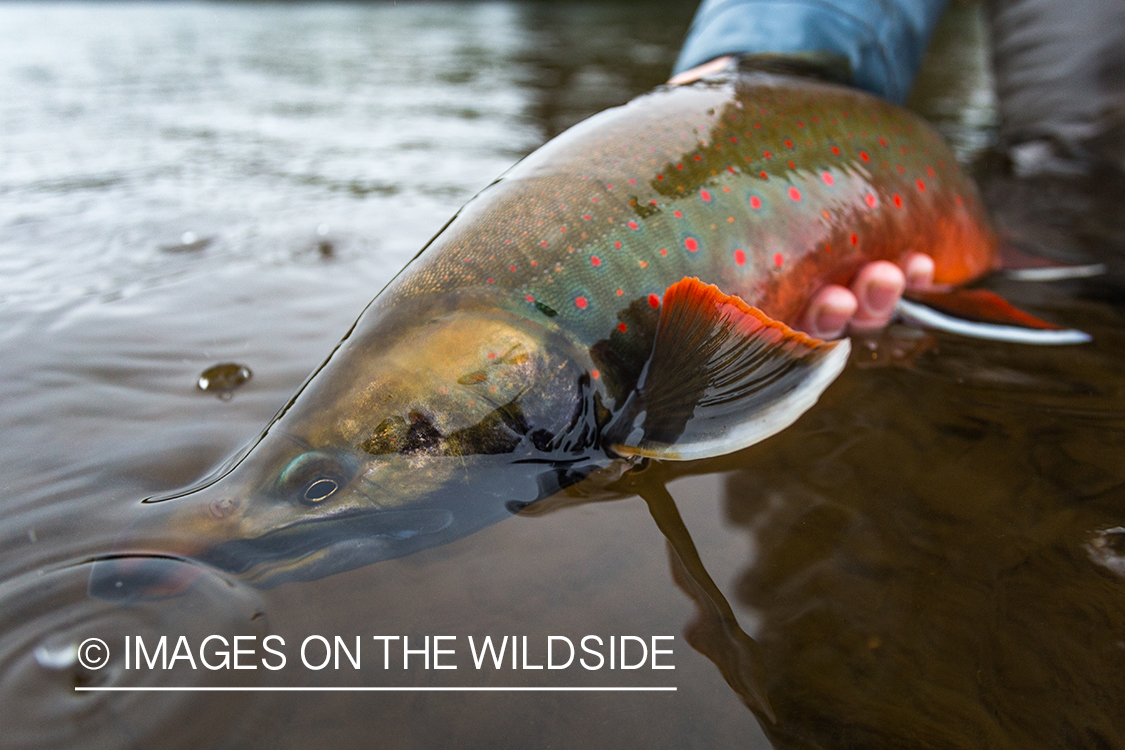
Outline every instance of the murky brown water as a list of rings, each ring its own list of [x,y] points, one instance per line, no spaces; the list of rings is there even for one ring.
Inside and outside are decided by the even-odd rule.
[[[6,5],[0,8],[0,404],[0,550],[0,745],[15,747],[318,747],[377,743],[387,747],[1125,747],[1125,340],[1120,271],[1090,282],[993,285],[1022,305],[1093,334],[1091,346],[1045,349],[979,342],[897,328],[858,347],[852,364],[817,407],[784,434],[729,458],[674,468],[655,465],[619,484],[620,495],[570,493],[457,542],[318,581],[258,591],[219,574],[206,574],[183,596],[121,605],[86,596],[89,566],[143,510],[139,500],[197,482],[246,445],[332,348],[370,298],[464,201],[524,153],[584,116],[648,90],[667,74],[692,9],[643,4],[175,5]],[[956,9],[913,104],[941,124],[967,159],[988,146],[992,111],[973,10]],[[542,662],[548,636],[673,636],[675,671],[473,669],[466,638],[528,636],[531,664]],[[196,646],[208,635],[284,637],[290,662],[281,670],[124,670],[124,637],[186,636]],[[676,693],[235,692],[75,693],[74,686],[220,687],[676,686]],[[375,635],[456,636],[458,670],[385,669]],[[364,637],[363,668],[308,670],[297,664],[298,644],[309,635]],[[254,376],[225,399],[197,389],[200,372],[222,361],[248,365]],[[101,671],[81,668],[72,649],[86,637],[102,637],[116,657]],[[1011,192],[1000,179],[990,184],[1010,231],[1036,233],[1030,211],[1010,211]],[[1064,239],[1097,252],[1113,249],[1085,224]]]

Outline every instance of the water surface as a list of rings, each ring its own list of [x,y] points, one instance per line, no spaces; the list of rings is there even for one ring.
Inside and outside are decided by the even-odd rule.
[[[520,157],[581,118],[644,92],[666,77],[690,17],[691,7],[639,3],[404,3],[395,5],[7,4],[0,7],[0,435],[0,726],[0,744],[15,747],[301,747],[372,742],[388,747],[1125,747],[1125,411],[1125,344],[1118,278],[1045,285],[994,284],[1020,304],[1095,336],[1088,347],[1044,349],[976,342],[900,328],[857,346],[852,364],[815,410],[775,439],[727,458],[680,467],[654,466],[622,483],[616,495],[573,493],[452,544],[314,582],[258,591],[218,574],[206,574],[183,596],[122,606],[86,596],[89,566],[143,510],[139,501],[197,483],[246,446],[325,357],[371,298],[462,204]],[[675,635],[674,672],[583,672],[372,670],[135,673],[82,670],[68,650],[81,638],[188,634],[195,642],[210,633],[284,637],[291,645],[310,635],[502,636]],[[967,161],[989,146],[994,118],[979,18],[973,8],[955,8],[911,104],[939,123]],[[464,694],[460,693],[75,694],[74,685],[212,686],[675,685],[677,693]],[[254,376],[224,399],[196,388],[200,372],[222,361],[245,364]],[[766,695],[774,720],[747,707]]]

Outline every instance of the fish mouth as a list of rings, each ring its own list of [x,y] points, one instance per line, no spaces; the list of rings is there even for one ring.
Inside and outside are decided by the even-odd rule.
[[[254,538],[222,542],[198,555],[197,559],[259,587],[271,587],[284,582],[314,580],[384,560],[400,557],[435,543],[434,537],[450,528],[454,521],[453,512],[442,508],[367,511],[337,515],[327,519],[300,522]]]

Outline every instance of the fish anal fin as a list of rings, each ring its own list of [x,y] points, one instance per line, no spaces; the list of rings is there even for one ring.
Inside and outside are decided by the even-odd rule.
[[[690,276],[669,287],[665,293],[651,356],[631,397],[606,433],[612,450],[623,457],[644,456],[670,460],[691,460],[727,454],[761,441],[790,425],[813,404],[845,366],[850,348],[848,341],[825,342],[794,330],[735,296],[727,295],[715,287]]]

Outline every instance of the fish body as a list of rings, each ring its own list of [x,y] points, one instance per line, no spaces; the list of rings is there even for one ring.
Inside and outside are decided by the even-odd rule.
[[[847,343],[818,341],[790,329],[814,291],[826,283],[847,283],[863,263],[919,252],[933,256],[938,284],[961,284],[992,269],[996,245],[976,190],[939,136],[915,115],[858,91],[804,80],[760,75],[662,89],[582,123],[529,156],[467,204],[376,298],[334,352],[231,472],[207,487],[149,506],[126,548],[195,558],[263,585],[322,576],[461,537],[614,463],[644,455],[675,460],[728,453],[783,429],[812,404],[845,364]],[[103,568],[95,590],[118,590],[123,566]]]

